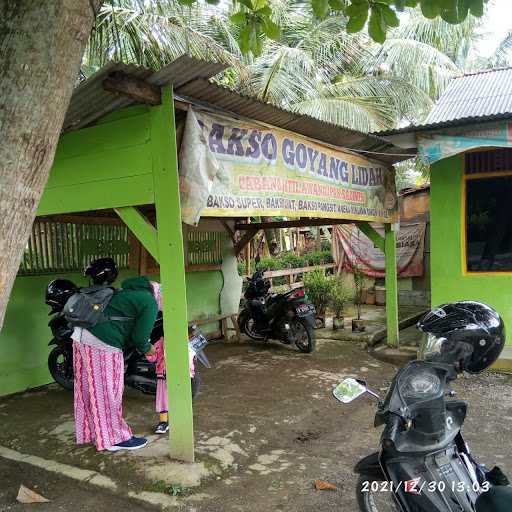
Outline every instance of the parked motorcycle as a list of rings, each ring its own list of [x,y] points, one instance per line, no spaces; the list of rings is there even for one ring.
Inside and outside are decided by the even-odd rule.
[[[384,401],[379,403],[374,426],[384,425],[380,443],[380,451],[363,458],[354,468],[359,477],[356,491],[359,508],[362,512],[400,511],[405,512],[500,512],[512,510],[512,492],[507,477],[496,467],[490,470],[475,461],[461,432],[468,405],[463,401],[445,398],[455,396],[448,386],[462,371],[479,372],[491,365],[502,351],[504,340],[504,328],[500,317],[486,305],[466,302],[446,305],[430,313],[419,323],[419,327],[425,334],[424,350],[426,354],[426,361],[413,361],[398,371],[392,382]],[[334,397],[342,403],[348,403],[367,393],[378,399],[378,395],[369,389],[365,381],[348,377],[333,390]]]
[[[49,304],[52,308],[50,314],[54,314],[48,324],[52,332],[53,337],[48,346],[55,345],[48,355],[48,368],[54,380],[65,389],[73,390],[74,385],[72,335],[73,331],[62,314],[62,309],[54,302]],[[124,350],[125,372],[125,384],[146,394],[156,394],[157,377],[154,363],[149,362],[146,357],[134,348]],[[189,328],[189,339],[188,343],[192,398],[197,395],[200,385],[200,375],[197,361],[209,368],[210,364],[204,350],[208,343],[207,339],[195,325],[191,324]],[[163,319],[160,311],[151,334],[151,342],[154,343],[163,336]]]
[[[252,339],[266,341],[270,339],[275,339],[287,344],[294,344],[302,353],[310,353],[314,351],[316,342],[315,333],[315,306],[306,300],[304,289],[294,289],[282,294],[273,294],[269,293],[271,286],[269,280],[264,277],[264,270],[258,270],[253,274],[252,278],[248,278],[248,285],[244,295],[246,302],[238,317],[239,329]]]

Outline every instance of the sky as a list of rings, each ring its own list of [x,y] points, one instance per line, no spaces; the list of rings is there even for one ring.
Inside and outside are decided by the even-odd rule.
[[[487,57],[491,55],[502,39],[506,36],[507,32],[512,30],[512,0],[490,0],[490,4],[487,8],[487,12],[484,19],[482,30],[482,40],[478,42],[477,49],[478,53],[483,57]]]

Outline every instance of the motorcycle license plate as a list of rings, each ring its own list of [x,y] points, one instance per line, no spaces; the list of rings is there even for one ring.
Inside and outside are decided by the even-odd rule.
[[[196,353],[200,352],[201,351],[205,348],[208,343],[207,339],[202,335],[197,335],[195,336],[189,340],[189,347]]]
[[[298,306],[295,308],[296,312],[299,317],[303,317],[307,316],[311,314],[315,314],[316,312],[315,308],[313,304],[302,304]]]

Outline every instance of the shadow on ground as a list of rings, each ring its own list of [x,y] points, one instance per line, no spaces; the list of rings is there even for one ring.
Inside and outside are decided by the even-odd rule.
[[[308,511],[357,510],[354,494],[355,479],[351,469],[359,459],[377,448],[380,431],[372,428],[375,403],[366,397],[346,406],[338,405],[330,396],[334,384],[348,376],[361,376],[382,394],[395,372],[395,367],[374,359],[355,342],[319,339],[317,353],[305,356],[279,344],[258,345],[245,341],[240,344],[213,343],[207,352],[215,367],[204,371],[202,391],[194,403],[197,463],[192,466],[171,462],[167,457],[167,440],[152,436],[150,447],[131,454],[96,453],[91,446],[77,447],[74,443],[71,394],[53,386],[0,400],[0,445],[24,453],[99,472],[117,483],[116,494],[163,492],[176,495],[176,508],[185,511]],[[461,380],[455,387],[460,397],[471,402],[465,432],[477,458],[490,465],[497,463],[506,471],[512,469],[510,439],[512,412],[512,389],[507,377],[490,374]],[[126,418],[137,434],[150,435],[155,421],[152,398],[128,389],[125,400]],[[72,506],[74,493],[77,500],[83,500],[83,490],[78,486],[57,483],[44,489],[52,504],[37,506],[38,510],[83,510]],[[20,482],[30,487],[30,473],[21,472],[8,478],[9,489],[0,491],[0,511],[12,504]],[[337,491],[314,491],[314,479],[321,479],[337,484]],[[61,485],[69,487],[64,499]]]

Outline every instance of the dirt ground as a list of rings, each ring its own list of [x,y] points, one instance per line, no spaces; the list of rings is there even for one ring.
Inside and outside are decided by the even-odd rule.
[[[397,368],[374,359],[358,343],[333,340],[319,340],[316,354],[304,355],[278,344],[261,345],[246,341],[240,344],[216,343],[207,348],[214,368],[203,371],[202,391],[194,403],[197,463],[191,467],[171,462],[166,457],[167,440],[151,436],[151,446],[134,453],[97,453],[91,446],[77,447],[73,442],[72,395],[54,385],[0,400],[0,447],[85,469],[97,471],[118,484],[114,492],[77,484],[59,475],[0,458],[0,510],[56,510],[71,511],[150,510],[146,506],[126,499],[126,494],[159,492],[172,496],[175,509],[189,512],[282,511],[356,511],[353,467],[360,458],[377,449],[380,430],[372,428],[376,403],[367,396],[345,406],[336,403],[330,394],[334,385],[347,376],[358,376],[366,379],[375,390],[383,394]],[[469,401],[469,416],[464,427],[464,432],[478,460],[491,466],[497,464],[511,474],[512,382],[508,376],[488,374],[482,376],[460,379],[454,387],[460,399]],[[150,435],[155,419],[152,398],[127,389],[125,403],[126,417],[135,433]],[[34,489],[53,501],[48,505],[21,506],[14,502],[20,483]],[[337,484],[337,491],[315,491],[313,484],[316,478]]]

